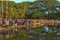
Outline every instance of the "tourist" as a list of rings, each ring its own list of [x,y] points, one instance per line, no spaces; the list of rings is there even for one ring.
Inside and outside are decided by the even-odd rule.
[[[1,19],[0,21],[0,25],[1,27],[3,23]]]
[[[10,27],[9,26],[9,20],[6,20],[5,23],[6,28]]]

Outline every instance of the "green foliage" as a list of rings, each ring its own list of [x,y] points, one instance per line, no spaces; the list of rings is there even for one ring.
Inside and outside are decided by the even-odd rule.
[[[34,13],[30,16],[33,18],[42,18],[46,15],[45,14],[41,12],[36,12],[38,13]]]
[[[49,10],[54,10],[55,8],[54,5],[60,2],[57,2],[57,0],[39,0],[34,2],[22,2],[22,3],[15,3],[14,1],[8,1],[8,8],[6,9],[6,1],[0,1],[0,9],[2,9],[2,2],[3,2],[3,17],[5,18],[6,17],[6,10],[7,10],[8,13],[7,13],[7,18],[44,18],[46,14],[45,14],[44,10],[42,10],[42,12],[38,10],[42,8],[40,7],[41,5],[38,4],[42,1],[46,7],[46,8],[48,8]],[[55,16],[59,16],[60,18],[59,13],[56,14],[56,13],[55,14],[54,13],[52,13],[48,16],[49,18],[53,17],[54,14],[54,18]],[[0,18],[2,18],[2,10],[0,10]],[[34,6],[32,8],[29,8],[29,5],[31,5]],[[31,13],[29,12],[30,11],[30,9],[33,11]],[[36,11],[38,11],[36,12]],[[36,9],[36,10],[35,9]],[[46,9],[47,10],[47,9]],[[35,10],[35,11],[34,11]]]

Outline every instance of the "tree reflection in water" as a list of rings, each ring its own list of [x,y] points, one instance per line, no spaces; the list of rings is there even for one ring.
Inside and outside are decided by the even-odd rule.
[[[60,40],[60,26],[42,26],[40,27],[28,30],[20,30],[17,32],[12,32],[12,34],[7,36],[10,38],[7,39],[6,36],[7,35],[2,35],[0,36],[0,40],[56,40]]]
[[[60,38],[60,26],[44,26],[42,27],[41,27],[33,29],[36,33],[34,34],[36,35],[32,36],[31,40],[33,40],[34,37],[34,40],[59,40]],[[31,32],[31,34],[32,34],[32,33]],[[36,37],[35,38],[35,36],[36,36]]]

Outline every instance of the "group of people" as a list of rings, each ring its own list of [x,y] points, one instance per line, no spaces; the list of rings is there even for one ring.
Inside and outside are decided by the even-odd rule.
[[[0,27],[6,27],[7,28],[13,26],[20,26],[26,24],[28,21],[28,19],[25,20],[21,19],[0,19]]]
[[[19,30],[28,30],[29,28],[27,27],[27,23],[29,20],[28,19],[0,19],[0,36],[1,34],[7,34],[7,33],[9,34],[15,32],[17,33]],[[25,27],[23,25],[26,25]],[[21,27],[22,25],[23,27]],[[19,26],[17,27],[17,26]],[[20,27],[18,28],[18,27]],[[13,27],[14,26],[14,27]],[[13,27],[13,28],[12,27]]]

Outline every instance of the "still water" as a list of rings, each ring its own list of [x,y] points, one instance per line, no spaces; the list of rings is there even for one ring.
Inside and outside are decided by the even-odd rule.
[[[16,32],[14,30],[11,34],[9,33],[10,34],[0,35],[0,40],[60,40],[60,25],[54,26],[49,26],[51,25],[47,26],[42,26],[35,28],[27,30],[20,30]]]
[[[40,27],[33,29],[29,31],[29,39],[32,40],[59,40],[60,38],[60,26],[43,26],[41,27]]]

